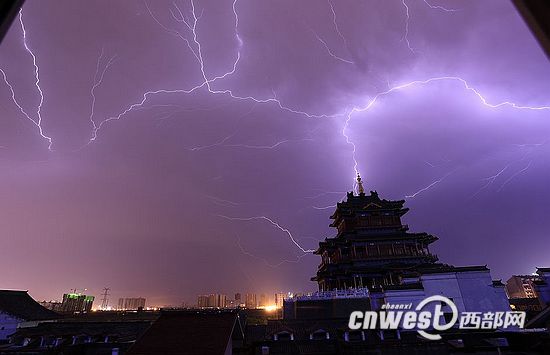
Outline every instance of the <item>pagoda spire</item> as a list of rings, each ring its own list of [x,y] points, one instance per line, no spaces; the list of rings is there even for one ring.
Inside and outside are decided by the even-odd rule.
[[[358,193],[361,194],[359,195],[364,194],[364,189],[361,177],[359,173],[357,173],[357,179]]]

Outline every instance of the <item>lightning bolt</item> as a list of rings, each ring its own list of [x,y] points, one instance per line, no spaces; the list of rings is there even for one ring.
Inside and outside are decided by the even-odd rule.
[[[228,220],[235,221],[246,221],[263,220],[269,222],[273,226],[283,232],[287,234],[292,243],[303,253],[313,253],[316,249],[306,249],[299,244],[295,239],[290,231],[268,217],[264,216],[244,217],[231,217],[223,215],[216,215],[219,217],[224,218]]]
[[[98,128],[93,118],[94,117],[96,100],[95,90],[102,84],[105,74],[114,62],[116,58],[116,56],[111,57],[100,73],[100,68],[101,64],[104,54],[104,48],[102,48],[100,55],[97,61],[96,70],[94,78],[93,84],[90,91],[91,101],[91,105],[89,119],[92,125],[94,131]]]
[[[349,132],[354,114],[367,111],[381,98],[398,91],[443,81],[456,81],[466,90],[474,94],[484,106],[494,109],[506,107],[521,110],[549,110],[550,106],[526,106],[509,101],[494,104],[490,102],[464,79],[456,76],[444,76],[412,81],[392,87],[376,94],[364,106],[358,106],[336,113],[313,113],[287,106],[273,94],[273,97],[261,98],[251,95],[238,95],[231,89],[215,89],[215,84],[235,74],[241,58],[241,52],[244,42],[239,33],[239,19],[236,0],[232,1],[232,10],[234,17],[234,34],[237,45],[235,57],[228,71],[217,76],[208,75],[198,31],[202,13],[198,15],[194,0],[190,0],[191,16],[187,17],[175,2],[169,10],[172,19],[178,24],[183,24],[187,33],[164,25],[145,2],[146,7],[151,17],[164,31],[180,39],[196,60],[202,78],[200,82],[189,88],[164,89],[145,91],[137,102],[131,104],[114,116],[106,118],[98,122],[94,118],[94,111],[96,100],[96,90],[100,87],[107,72],[114,61],[112,57],[101,70],[100,65],[104,55],[102,51],[96,67],[96,73],[90,93],[92,100],[89,119],[92,125],[91,137],[86,145],[92,143],[97,139],[99,131],[111,121],[119,120],[133,112],[145,109],[150,98],[157,95],[174,94],[188,95],[200,90],[205,90],[210,94],[227,96],[235,100],[251,102],[255,104],[268,104],[276,106],[283,111],[307,118],[331,118],[344,117],[344,124],[340,132],[351,149],[353,164],[353,183],[358,172],[357,147],[351,137]],[[27,42],[27,35],[20,10],[19,20],[23,34],[23,41],[26,51],[32,56],[34,69],[35,85],[40,97],[40,101],[36,109],[36,120],[21,106],[16,98],[15,92],[4,70],[0,69],[4,80],[11,92],[13,101],[25,117],[38,127],[41,136],[49,142],[48,149],[52,150],[52,139],[43,133],[41,111],[44,100],[44,95],[40,85],[39,69],[36,57]],[[272,226],[287,234],[292,243],[305,254],[312,253],[314,249],[306,249],[297,242],[290,231],[266,216],[243,218],[220,216],[227,219],[243,221],[262,220],[269,222]],[[252,149],[275,149],[284,144],[290,143],[290,140],[283,140],[270,145],[225,144],[233,137],[229,136],[212,145],[190,149],[196,151],[216,146],[237,147]],[[406,1],[402,0],[406,15],[404,40],[412,54],[414,51],[409,40],[410,10]],[[348,44],[345,37],[338,27],[337,15],[331,0],[327,0],[331,10],[333,24],[336,32],[347,48]],[[352,61],[336,56],[325,41],[312,30],[317,39],[336,60],[353,65]],[[405,197],[413,198],[441,183],[450,173],[412,194]],[[528,169],[531,161],[527,166],[505,181],[500,190],[511,180]],[[454,10],[432,5],[428,2],[424,1],[430,8],[450,12]],[[314,209],[322,210],[335,207],[331,206],[313,206]]]
[[[440,10],[446,12],[455,12],[460,10],[455,9],[451,9],[443,7],[444,6],[434,5],[430,4],[427,0],[424,0],[424,3],[430,7],[431,9],[435,9]]]
[[[282,145],[290,143],[299,142],[310,141],[314,141],[314,139],[306,138],[303,139],[289,140],[288,139],[282,140],[270,145],[260,145],[238,144],[224,144],[235,135],[234,134],[223,138],[223,139],[216,143],[204,146],[201,146],[190,148],[191,151],[198,151],[211,148],[218,147],[241,148],[249,149],[266,150],[270,150],[275,149]]]
[[[442,76],[440,77],[434,77],[423,80],[416,80],[394,86],[385,91],[378,93],[363,106],[361,107],[354,107],[348,114],[341,132],[347,143],[352,149],[352,155],[354,175],[353,174],[354,187],[355,185],[355,178],[358,172],[358,162],[356,156],[356,146],[347,133],[350,124],[353,116],[356,113],[367,111],[372,108],[377,101],[381,98],[389,95],[395,92],[416,86],[422,86],[443,81],[458,82],[465,90],[474,94],[483,105],[489,108],[495,109],[504,107],[508,107],[513,109],[535,111],[550,110],[550,106],[527,106],[518,104],[514,102],[508,101],[497,103],[491,103],[477,90],[473,87],[463,78],[455,76]]]
[[[241,49],[244,43],[238,31],[239,19],[237,8],[237,0],[232,1],[232,9],[235,20],[234,25],[235,38],[237,42],[237,54],[230,70],[220,75],[210,78],[207,74],[201,44],[198,33],[198,26],[201,15],[197,15],[195,1],[190,1],[192,20],[188,20],[181,9],[174,3],[174,10],[169,9],[172,17],[177,23],[183,23],[193,39],[191,41],[179,31],[172,29],[163,24],[154,14],[147,3],[145,2],[148,11],[155,22],[168,33],[176,36],[182,40],[198,62],[203,81],[188,89],[164,89],[148,91],[143,94],[141,100],[129,106],[118,115],[104,119],[98,123],[93,119],[95,102],[95,91],[101,84],[105,74],[112,63],[113,59],[109,60],[98,79],[100,56],[91,92],[92,104],[90,119],[92,126],[92,136],[87,144],[96,140],[98,132],[105,124],[113,120],[119,120],[131,112],[142,109],[150,97],[155,95],[180,93],[185,94],[190,94],[200,89],[205,89],[212,94],[227,95],[233,99],[249,101],[259,104],[274,104],[284,111],[309,118],[331,118],[344,116],[345,120],[341,133],[347,144],[351,146],[353,165],[353,182],[358,172],[357,147],[348,133],[352,118],[355,113],[367,111],[382,97],[410,87],[424,85],[440,81],[457,81],[467,90],[475,94],[483,105],[492,108],[499,108],[505,106],[522,110],[549,110],[550,106],[527,106],[508,101],[495,104],[489,103],[480,92],[468,84],[465,79],[454,76],[435,77],[424,80],[417,80],[391,87],[385,91],[378,93],[364,106],[357,106],[346,113],[323,114],[315,114],[285,106],[275,95],[271,98],[258,98],[254,96],[241,96],[236,94],[230,89],[214,90],[212,85],[216,82],[236,73],[241,56]],[[28,44],[25,26],[20,11],[19,18],[23,34],[23,42],[28,53],[32,56],[36,80],[35,85],[40,96],[40,102],[37,108],[37,120],[32,119],[15,98],[15,93],[12,86],[7,79],[6,73],[2,70],[2,75],[12,94],[13,101],[25,116],[39,128],[41,136],[48,140],[51,151],[52,139],[43,133],[42,124],[41,108],[45,97],[40,86],[39,70],[35,56]],[[212,146],[239,147],[253,149],[273,149],[291,141],[285,140],[269,145],[225,144],[231,137],[229,136],[210,146],[191,148],[195,150],[205,149]],[[332,2],[328,0],[332,16],[333,24],[336,32],[347,47],[347,42],[338,26],[337,17]],[[404,38],[410,50],[413,51],[408,38],[409,31],[410,11],[406,1],[402,0],[402,4],[406,11],[406,25]],[[424,0],[430,8],[446,11],[454,11],[440,6],[435,6]],[[323,43],[330,54],[334,55],[324,40],[313,31],[317,38]],[[354,63],[343,58],[337,57],[345,62]],[[435,180],[431,186],[441,181]]]
[[[296,264],[300,262],[304,256],[308,255],[312,255],[309,253],[304,253],[298,256],[296,260],[292,260],[284,259],[281,261],[275,264],[271,263],[266,259],[253,254],[249,252],[241,245],[239,236],[236,240],[237,245],[242,253],[253,258],[258,260],[262,262],[267,266],[273,268],[277,268],[286,263],[291,263]]]
[[[402,39],[406,42],[408,49],[414,54],[415,52],[413,48],[412,48],[408,37],[409,33],[410,14],[408,5],[407,4],[404,0],[402,0],[402,4],[405,9],[405,16],[406,14],[405,23],[405,30],[404,35]]]
[[[482,181],[488,181],[478,189],[470,198],[473,198],[479,194],[483,190],[494,184],[497,179],[514,164],[519,163],[525,160],[534,150],[539,149],[547,144],[550,140],[547,139],[540,143],[513,144],[519,148],[526,148],[530,149],[520,158],[507,164],[500,170],[496,174],[482,179]],[[508,179],[505,180],[497,190],[497,192],[501,191],[504,187],[506,185],[517,176],[522,173],[529,169],[532,164],[533,160],[532,158],[525,167],[511,175]]]
[[[485,189],[494,183],[497,178],[502,174],[509,168],[510,164],[507,164],[507,165],[495,174],[491,176],[482,179],[482,181],[487,181],[487,183],[483,185],[480,189],[469,198],[473,198],[478,195],[481,191]]]
[[[324,210],[332,208],[334,208],[338,205],[335,204],[334,205],[330,205],[321,207],[317,206],[312,206],[313,209],[320,210]]]
[[[12,100],[19,109],[21,112],[28,120],[33,121],[31,117],[30,116],[20,104],[17,99],[16,96],[14,89],[12,85],[9,81],[5,72],[2,68],[0,68],[0,72],[2,73],[4,81],[6,84],[11,93],[11,96]]]
[[[160,21],[158,19],[150,8],[148,3],[145,0],[144,3],[148,12],[155,22],[163,29],[167,32],[179,38],[186,43],[187,47],[192,53],[195,57],[200,64],[200,60],[199,56],[193,48],[189,40],[184,36],[179,31],[171,29],[167,27]],[[185,24],[188,30],[192,31],[193,28],[188,22],[179,8],[176,3],[172,3],[180,15],[181,17],[179,18],[175,16],[174,12],[170,8],[169,10],[172,16],[177,22],[181,22]]]
[[[433,168],[434,168],[436,167],[437,166],[427,161],[424,161],[424,163]]]
[[[249,149],[267,149],[269,150],[274,149],[284,144],[289,143],[296,142],[313,141],[313,139],[305,138],[303,139],[293,140],[289,140],[287,139],[279,141],[271,145],[258,145],[236,144],[230,144],[222,145],[225,147],[246,148]]]
[[[38,65],[36,56],[27,41],[27,34],[23,19],[22,8],[19,12],[19,21],[22,32],[23,44],[26,51],[32,58],[34,70],[35,83],[34,83],[40,99],[36,109],[36,118],[34,119],[24,110],[16,98],[15,92],[12,84],[8,80],[7,76],[4,70],[0,69],[2,73],[4,81],[10,90],[12,100],[24,116],[36,126],[41,137],[45,139],[48,143],[48,150],[52,151],[52,146],[53,142],[51,137],[47,136],[44,132],[42,125],[42,115],[41,113],[44,100],[44,94],[40,85],[40,76],[39,74],[40,70]]]
[[[331,0],[327,0],[328,3],[331,10],[334,28],[336,32],[341,39],[344,44],[344,45],[349,52],[349,50],[348,44],[346,38],[340,30],[338,24],[337,20],[337,16],[332,2]]]
[[[343,58],[337,55],[332,51],[328,45],[325,40],[324,40],[312,29],[310,29],[310,30],[316,38],[324,47],[328,54],[333,58],[344,63],[350,64],[354,64],[354,62]]]
[[[523,173],[528,170],[532,163],[532,160],[528,162],[528,163],[524,168],[518,171],[512,175],[505,181],[503,183],[497,190],[497,192],[501,191],[507,184],[517,176],[522,173]]]
[[[87,144],[91,143],[97,139],[98,131],[107,123],[114,120],[119,120],[131,112],[143,107],[149,98],[149,97],[161,94],[190,94],[200,89],[205,89],[211,94],[222,95],[226,95],[236,100],[249,101],[259,104],[274,104],[282,110],[294,114],[310,118],[334,118],[343,114],[315,114],[285,106],[280,100],[275,97],[269,98],[257,98],[251,95],[245,96],[236,95],[231,89],[216,90],[212,88],[212,84],[220,80],[222,80],[235,73],[241,57],[241,49],[244,43],[238,31],[239,19],[237,9],[237,0],[232,1],[232,9],[235,20],[234,24],[235,32],[235,38],[238,44],[236,57],[230,70],[223,74],[209,79],[206,72],[201,44],[197,30],[200,16],[197,16],[194,0],[190,0],[193,23],[186,22],[187,27],[190,29],[196,49],[195,53],[199,63],[199,68],[203,81],[189,89],[163,89],[147,91],[142,96],[141,100],[129,106],[119,114],[105,119],[99,123],[92,133],[92,137]],[[160,24],[162,28],[174,34],[174,30],[172,30],[163,25],[155,16],[154,21]],[[185,17],[179,17],[180,20]]]
[[[405,199],[406,197],[408,199],[413,198],[422,193],[430,189],[436,185],[440,183],[444,180],[450,175],[454,172],[455,171],[453,171],[434,181],[432,183],[425,187],[419,190],[411,195],[405,195]]]
[[[224,199],[219,198],[214,196],[208,195],[203,195],[206,197],[211,200],[212,200],[212,202],[218,205],[225,207],[235,207],[241,205],[241,203],[236,202]]]
[[[408,49],[414,54],[416,53],[414,49],[412,47],[410,41],[408,37],[409,35],[410,19],[411,19],[409,6],[407,4],[405,0],[402,0],[402,4],[405,10],[405,27],[404,34],[402,40],[406,42]],[[446,12],[455,12],[459,10],[453,9],[449,9],[442,6],[437,5],[433,5],[426,0],[422,0],[429,8],[439,10]]]

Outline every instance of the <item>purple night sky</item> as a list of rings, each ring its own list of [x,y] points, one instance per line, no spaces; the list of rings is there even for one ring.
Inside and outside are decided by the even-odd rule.
[[[27,289],[35,299],[57,299],[72,288],[85,289],[98,296],[104,286],[112,288],[111,305],[116,298],[146,296],[150,305],[194,303],[199,293],[306,291],[317,288],[308,278],[314,275],[320,257],[302,253],[333,233],[328,226],[333,207],[354,184],[354,155],[368,191],[376,189],[382,198],[403,199],[411,210],[404,220],[415,232],[426,231],[441,238],[431,247],[443,262],[459,265],[488,264],[495,279],[534,271],[535,266],[550,266],[550,160],[550,64],[510,1],[335,0],[279,1],[237,0],[115,1],[27,0],[22,12],[27,48],[18,17],[0,48],[0,107],[2,114],[0,133],[0,288]],[[39,69],[37,81],[32,55]]]

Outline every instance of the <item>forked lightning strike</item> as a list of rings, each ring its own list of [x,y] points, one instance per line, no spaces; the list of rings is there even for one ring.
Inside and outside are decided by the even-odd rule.
[[[353,114],[368,111],[379,99],[392,93],[398,91],[415,86],[421,86],[442,81],[452,81],[460,83],[466,91],[472,92],[484,106],[494,109],[505,107],[520,110],[531,110],[535,111],[546,110],[550,110],[550,106],[527,106],[514,103],[515,102],[507,101],[495,104],[490,103],[481,93],[471,86],[468,83],[465,79],[455,76],[443,76],[439,77],[435,77],[424,80],[417,80],[392,87],[387,90],[377,94],[362,107],[354,107],[348,114],[341,132],[345,138],[347,143],[352,147],[352,154],[354,174],[354,181],[358,171],[358,162],[356,156],[356,146],[347,133],[348,128],[351,122]]]
[[[346,38],[341,31],[338,24],[336,12],[334,8],[333,4],[331,0],[327,0],[331,10],[334,28],[336,32],[341,39],[346,49],[349,51],[348,43]]]
[[[316,38],[324,47],[327,53],[334,59],[347,64],[354,64],[354,62],[343,58],[335,54],[330,48],[324,39],[323,39],[312,29],[310,29],[310,30]]]
[[[241,245],[239,236],[236,240],[237,245],[242,253],[253,258],[262,262],[267,266],[273,268],[277,268],[286,263],[291,263],[296,264],[300,262],[304,256],[309,255],[311,254],[309,253],[304,253],[298,256],[296,260],[292,260],[284,259],[279,262],[275,264],[271,263],[266,259],[258,256],[249,252]]]
[[[250,101],[260,104],[274,104],[282,110],[309,118],[333,118],[342,116],[346,117],[341,133],[352,149],[354,183],[358,172],[357,147],[348,133],[352,118],[355,113],[367,111],[374,105],[379,98],[404,89],[414,86],[430,84],[440,81],[457,81],[467,90],[475,94],[482,104],[490,108],[498,108],[506,106],[514,109],[527,110],[549,110],[550,106],[527,106],[508,101],[495,104],[489,103],[482,94],[468,84],[465,79],[455,76],[447,76],[435,77],[424,80],[417,80],[393,87],[377,94],[364,106],[357,106],[346,113],[322,114],[314,114],[285,106],[280,100],[275,97],[261,99],[251,95],[245,96],[236,95],[231,89],[213,89],[212,85],[218,81],[236,73],[241,54],[241,48],[244,44],[238,30],[239,20],[237,8],[237,0],[232,2],[232,9],[235,20],[234,25],[235,38],[237,42],[237,53],[231,69],[223,74],[209,78],[206,72],[205,64],[197,28],[201,17],[197,15],[194,1],[190,0],[192,20],[188,20],[180,8],[174,3],[175,12],[170,8],[171,17],[178,23],[183,23],[185,27],[190,33],[191,41],[179,31],[168,28],[156,17],[146,3],[147,9],[154,21],[166,31],[182,39],[198,62],[203,81],[195,86],[188,89],[163,89],[144,92],[140,101],[131,105],[116,116],[107,118],[97,123],[93,118],[93,108],[95,104],[95,89],[101,84],[104,74],[112,63],[112,60],[107,64],[98,80],[94,82],[91,93],[92,97],[92,111],[90,117],[93,126],[91,137],[88,144],[96,140],[98,132],[109,121],[118,120],[131,112],[142,108],[150,97],[155,95],[179,93],[184,94],[190,94],[200,89],[206,88],[209,93],[214,94],[227,95],[233,99]],[[39,128],[40,135],[48,141],[51,150],[52,138],[45,135],[42,129],[42,121],[41,110],[44,99],[44,95],[40,86],[39,70],[35,55],[28,45],[25,26],[20,11],[19,18],[23,34],[23,42],[26,50],[32,56],[36,80],[35,85],[40,96],[40,102],[36,111],[37,120],[33,119],[19,103],[12,86],[7,79],[6,73],[2,70],[2,75],[12,94],[13,101],[25,116]],[[273,149],[288,141],[281,141],[271,145],[254,146],[243,144],[226,145],[224,140],[212,146],[229,146],[256,149]],[[347,42],[338,26],[336,13],[332,2],[328,0],[332,15],[333,22],[336,32],[347,47]],[[409,8],[406,2],[402,0],[402,3],[406,10],[406,25],[404,38],[412,52],[408,38],[410,17]],[[428,2],[424,1],[431,8],[450,12],[455,10],[433,5]],[[348,63],[352,62],[342,58],[337,58]],[[316,35],[321,42],[327,44],[320,37]]]
[[[93,118],[95,113],[95,109],[96,99],[95,91],[102,83],[106,73],[111,66],[114,62],[117,56],[112,56],[100,72],[101,63],[103,59],[104,53],[104,48],[102,48],[100,55],[97,62],[95,76],[94,74],[94,79],[92,87],[90,91],[90,95],[92,99],[89,119],[92,125],[93,132],[96,132],[97,126]]]
[[[497,192],[501,191],[507,184],[517,176],[523,173],[529,169],[533,161],[532,160],[528,162],[528,163],[524,168],[518,171],[512,175],[506,180],[503,183],[497,190]]]
[[[241,56],[241,49],[244,43],[239,33],[239,18],[237,8],[237,0],[233,0],[232,9],[234,16],[234,33],[237,46],[235,58],[229,71],[216,76],[208,76],[204,60],[198,28],[201,16],[197,14],[194,0],[190,0],[191,14],[191,19],[187,18],[179,7],[174,3],[175,11],[170,8],[170,13],[173,20],[184,25],[189,34],[190,39],[180,31],[172,29],[162,24],[146,4],[148,10],[155,22],[168,33],[176,36],[181,39],[197,61],[202,78],[201,82],[190,88],[184,89],[162,89],[148,91],[142,94],[141,100],[130,105],[117,115],[102,120],[98,123],[94,120],[95,90],[101,85],[104,75],[112,63],[111,59],[101,72],[99,79],[95,80],[91,90],[92,104],[90,119],[93,126],[91,137],[87,143],[91,143],[97,139],[98,133],[108,122],[121,119],[129,113],[143,108],[151,96],[167,94],[191,94],[198,90],[205,89],[211,94],[228,96],[235,100],[249,101],[259,104],[273,104],[283,111],[308,118],[329,118],[344,117],[345,121],[341,133],[352,149],[353,169],[353,182],[358,172],[357,148],[349,133],[349,128],[354,114],[368,111],[379,99],[394,92],[417,86],[421,86],[442,81],[454,81],[460,83],[465,90],[473,93],[484,106],[495,109],[506,107],[521,110],[549,110],[550,106],[527,106],[508,101],[495,104],[489,103],[482,94],[468,84],[466,80],[457,76],[444,76],[412,81],[388,89],[375,95],[363,106],[355,106],[350,110],[332,114],[323,113],[315,114],[285,106],[277,97],[265,98],[260,98],[250,95],[241,96],[234,93],[232,89],[214,89],[212,85],[236,73]],[[52,147],[52,139],[43,132],[41,111],[44,97],[40,84],[39,69],[36,57],[27,42],[27,36],[22,17],[22,12],[19,12],[19,20],[23,34],[23,43],[26,50],[32,57],[33,61],[36,91],[40,94],[40,101],[36,109],[36,120],[20,104],[16,97],[15,91],[4,70],[0,70],[7,85],[11,92],[12,100],[26,118],[38,127],[41,136],[48,141],[48,149]],[[289,231],[265,216],[246,218],[222,217],[233,220],[253,220],[262,219],[288,234],[292,242],[304,253],[310,253],[314,250],[304,248],[298,244]],[[237,146],[253,149],[273,149],[289,141],[281,141],[271,145],[260,146],[242,145],[225,145],[226,139],[213,146]],[[405,32],[403,39],[407,44],[410,51],[414,53],[408,37],[410,17],[409,7],[405,0],[401,2],[406,11]],[[336,32],[347,48],[347,41],[338,27],[336,15],[332,2],[328,0],[333,17],[333,22]],[[407,197],[412,198],[442,182],[447,176],[433,182],[426,187]],[[432,5],[428,1],[423,1],[431,8],[450,12],[454,10]],[[517,175],[530,167],[531,161],[525,168],[515,174],[503,184],[501,188]],[[325,41],[317,36],[320,42],[324,43],[326,49],[332,54]],[[335,57],[341,61],[352,64],[353,62],[339,57]]]
[[[26,29],[23,20],[23,14],[21,9],[18,17],[22,32],[23,44],[26,51],[32,58],[34,70],[35,83],[34,84],[40,97],[39,102],[36,108],[36,119],[33,119],[22,107],[16,98],[15,92],[13,87],[7,78],[7,76],[4,70],[0,69],[3,75],[4,80],[11,92],[12,100],[26,118],[32,122],[37,127],[41,137],[48,141],[48,148],[51,152],[53,142],[52,138],[45,134],[42,125],[42,106],[44,102],[44,95],[40,84],[39,67],[37,63],[37,59],[34,53],[28,44]]]
[[[446,12],[453,12],[460,11],[457,9],[451,9],[438,5],[433,5],[426,0],[423,0],[426,5],[432,9],[435,9],[440,10]]]
[[[453,171],[434,181],[432,183],[425,187],[410,195],[405,195],[405,198],[410,199],[410,198],[414,198],[418,195],[432,188],[436,185],[440,183],[444,180],[450,175],[454,172],[455,171]]]
[[[287,234],[289,238],[292,242],[301,252],[306,253],[313,253],[316,249],[306,249],[299,244],[295,239],[290,231],[268,217],[264,216],[244,217],[231,217],[223,215],[217,215],[217,216],[233,221],[237,220],[238,221],[246,221],[263,220],[269,222],[273,226],[283,232]]]

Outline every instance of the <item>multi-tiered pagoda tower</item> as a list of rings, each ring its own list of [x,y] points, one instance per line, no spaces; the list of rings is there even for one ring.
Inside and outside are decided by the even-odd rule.
[[[321,241],[315,253],[322,257],[316,276],[311,279],[318,282],[320,291],[354,288],[375,288],[401,284],[401,276],[411,274],[426,268],[432,268],[444,265],[436,263],[438,259],[436,255],[430,253],[428,246],[439,238],[426,233],[409,233],[407,225],[402,224],[401,218],[409,209],[403,207],[405,200],[393,201],[380,199],[376,191],[371,191],[369,196],[365,194],[360,176],[357,176],[358,196],[349,191],[346,201],[337,204],[336,210],[330,218],[334,220],[330,226],[337,229],[337,236]]]

